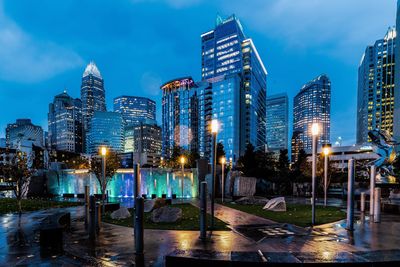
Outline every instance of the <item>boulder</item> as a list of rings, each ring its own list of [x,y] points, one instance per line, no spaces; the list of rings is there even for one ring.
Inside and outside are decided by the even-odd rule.
[[[243,205],[265,205],[269,200],[266,198],[254,196],[249,196],[251,197],[243,197],[235,201],[235,203]]]
[[[172,223],[178,221],[182,216],[182,210],[179,208],[167,206],[162,207],[157,209],[154,209],[151,215],[151,221],[155,223]]]
[[[130,217],[131,215],[127,208],[125,207],[121,207],[121,208],[111,213],[111,218],[114,219],[125,219]]]
[[[161,207],[167,206],[168,204],[167,199],[159,198],[155,198],[157,199],[150,199],[145,201],[144,204],[144,212],[147,213],[152,211]]]
[[[262,208],[264,209],[272,211],[286,211],[286,205],[285,198],[283,197],[276,197],[278,198],[274,198],[268,201],[266,205]]]
[[[144,212],[147,213],[152,211],[154,207],[155,203],[155,200],[157,199],[152,199],[148,200],[145,200],[144,203]]]

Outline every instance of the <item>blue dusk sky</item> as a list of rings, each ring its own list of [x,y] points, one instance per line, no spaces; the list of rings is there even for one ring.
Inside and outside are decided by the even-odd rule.
[[[87,63],[91,60],[95,61],[105,81],[107,104],[108,110],[112,110],[112,98],[124,94],[150,97],[158,102],[157,120],[161,121],[161,93],[159,87],[163,82],[177,77],[190,75],[196,80],[200,80],[201,62],[200,34],[214,28],[217,13],[224,17],[234,14],[240,19],[246,35],[252,38],[268,71],[267,94],[287,92],[292,106],[293,98],[303,84],[324,72],[330,77],[332,84],[331,142],[341,135],[345,144],[352,144],[355,140],[356,99],[357,91],[357,69],[365,47],[384,36],[389,26],[395,25],[396,0],[265,0],[245,1],[241,0],[219,1],[185,0],[70,0],[66,1],[42,0],[0,0],[0,137],[4,137],[6,124],[18,118],[31,118],[34,124],[39,124],[47,131],[47,119],[48,105],[55,95],[66,89],[71,96],[80,97],[81,76]]]

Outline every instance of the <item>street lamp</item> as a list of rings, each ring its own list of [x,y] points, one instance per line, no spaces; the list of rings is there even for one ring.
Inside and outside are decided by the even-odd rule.
[[[222,204],[224,201],[224,166],[226,162],[225,156],[224,156],[222,157],[221,157],[220,161],[222,169]]]
[[[185,157],[183,156],[181,156],[180,159],[182,173],[181,184],[182,200],[183,202],[184,194],[184,171]]]
[[[326,208],[327,204],[327,198],[328,180],[328,161],[329,155],[331,151],[331,146],[330,144],[326,144],[323,148],[324,160],[324,205]]]
[[[214,208],[215,201],[215,197],[216,177],[216,155],[217,151],[216,146],[216,142],[218,130],[218,121],[214,118],[211,123],[212,143],[212,175],[211,196],[211,222],[210,229],[213,230],[214,228],[214,216],[215,206]]]
[[[102,210],[104,214],[105,208],[105,199],[106,181],[106,162],[107,148],[104,146],[102,146],[100,150],[100,151],[102,158],[102,175],[103,185],[102,183],[103,191],[102,199],[103,205]]]
[[[316,159],[317,149],[317,140],[319,133],[319,124],[317,123],[313,123],[311,128],[312,140],[312,201],[312,225],[315,225],[315,201],[316,181],[316,165],[317,157]]]

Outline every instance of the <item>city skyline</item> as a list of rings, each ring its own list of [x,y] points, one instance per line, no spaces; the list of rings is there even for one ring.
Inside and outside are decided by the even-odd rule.
[[[0,69],[0,87],[7,89],[1,91],[0,103],[10,111],[0,118],[0,127],[5,130],[5,125],[19,118],[31,118],[33,123],[40,125],[47,131],[47,108],[53,97],[65,88],[72,97],[79,97],[80,77],[87,63],[93,59],[101,70],[105,81],[107,107],[112,107],[112,98],[123,94],[149,97],[157,101],[157,117],[160,124],[161,103],[161,94],[159,86],[170,77],[178,77],[182,74],[193,75],[195,80],[199,80],[200,61],[197,57],[201,50],[198,38],[199,34],[213,27],[212,23],[218,12],[226,16],[234,12],[245,26],[248,34],[255,40],[260,54],[269,69],[268,88],[268,95],[286,91],[291,100],[300,86],[320,73],[327,73],[332,81],[332,116],[332,125],[331,140],[342,136],[345,144],[355,143],[357,76],[358,63],[366,45],[379,38],[388,27],[395,24],[395,1],[378,5],[378,9],[382,8],[382,17],[371,16],[375,1],[357,1],[347,6],[349,15],[357,9],[362,19],[371,25],[368,36],[357,28],[357,35],[348,26],[346,34],[335,29],[332,36],[315,26],[315,34],[308,41],[301,37],[302,45],[293,41],[302,29],[290,29],[280,34],[268,27],[262,29],[266,24],[260,15],[255,14],[254,18],[249,16],[250,5],[244,9],[236,9],[234,1],[229,9],[220,3],[212,4],[172,1],[165,3],[133,3],[109,6],[113,15],[122,12],[127,21],[132,22],[134,13],[143,11],[159,13],[166,10],[172,10],[180,14],[190,10],[199,9],[201,16],[194,20],[189,21],[193,29],[188,34],[180,19],[171,19],[166,26],[166,33],[159,33],[155,39],[167,42],[167,54],[162,48],[163,57],[158,54],[149,58],[150,64],[141,69],[141,64],[132,63],[131,68],[121,64],[122,58],[110,59],[103,54],[114,42],[99,48],[77,45],[79,52],[70,53],[73,40],[85,42],[79,30],[76,38],[63,43],[64,37],[54,33],[50,27],[47,32],[41,32],[38,27],[50,19],[49,15],[39,18],[32,14],[36,21],[29,26],[19,11],[17,5],[0,1],[0,21],[15,33],[30,37],[33,41],[37,37],[43,41],[33,43],[38,48],[45,48],[43,39],[64,44],[56,49],[58,58],[66,57],[70,59],[79,58],[72,67],[66,68],[50,69],[50,74],[45,75],[36,70],[21,78],[17,75],[4,75],[4,71]],[[147,27],[158,27],[159,20],[149,23],[143,19],[140,29],[122,23],[126,20],[122,19],[116,22],[120,30],[112,31],[106,27],[101,30],[94,28],[89,44],[103,38],[110,38],[114,33],[120,43],[128,39],[137,31],[145,34]],[[296,4],[285,1],[271,1],[271,4],[264,4],[262,9],[268,12],[269,8],[280,14],[292,14]],[[287,21],[273,16],[272,23],[295,26],[293,22],[310,13],[305,13]],[[338,55],[332,52],[333,48],[343,45],[343,38],[357,38],[341,51],[343,55]],[[326,7],[332,7],[332,2],[322,4],[318,3],[299,6],[303,8],[320,8],[322,16]],[[60,31],[70,36],[77,25],[62,26]],[[166,59],[176,57],[177,49],[182,57],[176,59],[180,66],[171,66]],[[139,44],[126,42],[120,45],[125,49],[135,49]],[[39,93],[20,97],[23,90],[35,90]],[[81,16],[88,7],[83,3],[82,10],[78,12],[78,20],[86,20]],[[96,16],[91,23],[102,22],[101,27],[106,22]],[[294,71],[305,62],[308,70]],[[175,33],[179,41],[171,42],[170,33]],[[327,25],[333,29],[338,27],[332,21],[328,20]],[[181,51],[181,42],[192,49]],[[7,102],[14,102],[19,99],[18,105],[8,106]],[[35,3],[31,10],[42,7],[40,3]],[[136,59],[130,52],[124,59]],[[304,24],[311,27],[311,19],[307,19]],[[288,73],[292,74],[291,79],[283,79]],[[51,3],[47,3],[47,9],[55,8]],[[148,39],[155,33],[150,31],[150,35],[142,35]],[[340,9],[340,3],[335,2],[336,10]],[[37,53],[52,53],[38,49]],[[347,124],[340,129],[339,122]],[[0,137],[6,135],[2,129]],[[64,4],[67,9],[73,5]],[[131,7],[124,12],[123,7]],[[332,44],[327,44],[333,40],[337,41]],[[129,38],[122,38],[125,33]],[[149,49],[158,47],[148,46]],[[62,21],[55,21],[56,25]],[[303,60],[310,57],[309,61]]]

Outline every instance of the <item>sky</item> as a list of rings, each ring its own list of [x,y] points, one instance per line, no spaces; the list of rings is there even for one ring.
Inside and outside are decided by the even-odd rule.
[[[6,125],[20,118],[31,118],[33,123],[40,125],[46,130],[48,106],[54,96],[65,90],[73,97],[80,97],[81,77],[87,63],[91,60],[95,61],[105,81],[107,108],[112,111],[112,98],[125,94],[149,97],[157,102],[157,120],[161,121],[161,92],[159,88],[162,83],[175,78],[189,75],[199,81],[201,73],[201,48],[200,35],[214,28],[217,14],[225,17],[234,14],[240,19],[247,37],[252,38],[268,71],[267,86],[267,95],[287,92],[292,106],[293,98],[303,85],[323,72],[330,77],[332,86],[331,123],[331,142],[341,135],[344,144],[355,143],[356,117],[357,71],[362,54],[367,46],[384,37],[388,27],[395,25],[396,0],[232,0],[228,1],[182,0],[70,0],[66,1],[42,0],[0,0],[0,137],[4,137]]]

